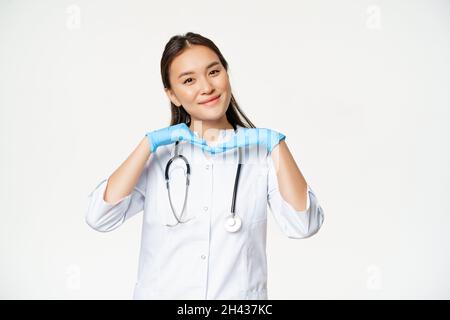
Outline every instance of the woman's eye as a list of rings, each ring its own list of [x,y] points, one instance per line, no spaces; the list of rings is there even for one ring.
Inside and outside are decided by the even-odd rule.
[[[183,82],[183,84],[190,83],[193,81],[189,81],[187,80],[192,80],[192,78],[188,78]],[[210,73],[210,74],[216,71],[218,73],[221,71],[219,70],[212,70]]]

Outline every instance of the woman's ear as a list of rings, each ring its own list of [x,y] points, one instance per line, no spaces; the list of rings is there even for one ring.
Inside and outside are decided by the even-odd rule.
[[[181,105],[181,104],[178,100],[175,95],[172,91],[171,89],[165,88],[166,95],[167,95],[169,99],[175,106],[180,107]]]

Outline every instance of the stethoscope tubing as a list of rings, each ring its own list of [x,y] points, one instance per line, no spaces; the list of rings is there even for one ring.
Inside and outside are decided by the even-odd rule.
[[[166,223],[166,226],[175,226],[180,223],[185,223],[191,220],[182,221],[182,216],[185,211],[187,200],[188,191],[190,182],[190,165],[188,160],[182,155],[178,153],[178,145],[179,141],[176,141],[175,146],[175,151],[174,155],[167,163],[165,169],[165,174],[166,188],[168,192],[169,201],[171,208],[172,213],[177,222],[177,223],[171,225]],[[170,190],[170,181],[169,172],[171,164],[178,158],[182,159],[186,166],[186,170],[185,195],[183,203],[183,207],[181,212],[179,216],[176,214],[171,197]],[[231,216],[233,220],[235,217],[235,209],[237,193],[240,175],[242,163],[241,162],[241,148],[239,148],[239,159],[235,179],[232,199],[231,212]]]

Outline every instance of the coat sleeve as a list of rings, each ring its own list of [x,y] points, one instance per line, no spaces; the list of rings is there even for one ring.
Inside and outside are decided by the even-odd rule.
[[[318,200],[310,186],[307,187],[307,205],[305,211],[296,211],[282,196],[278,187],[278,181],[274,164],[270,152],[267,157],[268,171],[268,204],[271,212],[282,231],[287,237],[295,239],[300,239],[309,237],[318,232],[324,221],[324,215],[323,210],[319,204]]]
[[[88,205],[85,220],[90,227],[101,232],[108,232],[114,230],[122,224],[128,219],[144,209],[145,198],[147,186],[147,180],[150,160],[148,160],[134,188],[130,194],[120,199],[114,203],[109,203],[104,200],[104,194],[110,177],[103,179],[93,190],[88,196]]]

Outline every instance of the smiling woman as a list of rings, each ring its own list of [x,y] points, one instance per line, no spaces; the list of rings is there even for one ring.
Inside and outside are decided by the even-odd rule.
[[[147,132],[141,144],[109,178],[102,181],[91,194],[86,220],[91,227],[102,232],[114,230],[135,214],[144,211],[138,277],[134,293],[134,299],[267,299],[267,273],[266,244],[267,208],[269,208],[282,231],[290,238],[299,239],[310,237],[318,231],[323,221],[323,212],[312,190],[307,184],[288,149],[284,134],[265,128],[256,128],[241,111],[233,96],[228,73],[228,64],[216,46],[208,39],[192,32],[182,36],[174,36],[167,43],[161,61],[161,73],[166,94],[170,102],[172,117],[170,126]]]

